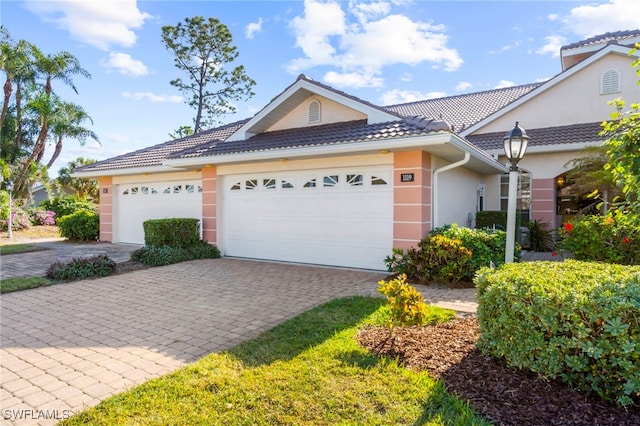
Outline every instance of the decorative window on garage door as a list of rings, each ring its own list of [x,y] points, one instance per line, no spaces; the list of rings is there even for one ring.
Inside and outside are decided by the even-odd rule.
[[[124,196],[130,195],[137,196],[152,196],[160,194],[168,194],[175,193],[173,194],[186,193],[202,193],[202,186],[191,183],[185,184],[180,183],[169,186],[163,185],[158,187],[150,185],[133,185],[121,188],[121,194]]]
[[[314,176],[306,175],[278,177],[279,176],[259,175],[253,176],[249,175],[230,182],[230,186],[227,186],[228,190],[233,192],[240,191],[257,191],[292,190],[297,188],[296,181],[300,181],[300,187],[297,189],[306,190],[332,190],[335,188],[340,188],[344,190],[351,188],[355,190],[365,187],[374,188],[381,188],[389,186],[390,176],[384,173],[373,173],[369,174],[355,171],[352,172],[348,170],[344,173],[337,173],[333,172],[325,173]]]

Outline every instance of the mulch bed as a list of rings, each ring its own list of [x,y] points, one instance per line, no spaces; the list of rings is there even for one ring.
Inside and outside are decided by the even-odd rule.
[[[480,334],[476,317],[455,318],[447,323],[435,326],[399,328],[394,331],[396,339],[389,339],[389,330],[382,327],[366,327],[358,333],[357,340],[361,346],[379,355],[397,358],[409,368],[416,370],[427,370],[433,376],[442,380],[449,390],[469,403],[476,411],[489,420],[500,425],[640,425],[640,407],[634,407],[628,411],[609,403],[573,391],[561,383],[542,380],[532,373],[508,368],[503,362],[484,355],[476,348],[476,342]]]

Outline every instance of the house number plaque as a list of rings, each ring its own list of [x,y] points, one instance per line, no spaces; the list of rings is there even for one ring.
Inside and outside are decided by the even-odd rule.
[[[402,173],[401,176],[401,182],[413,182],[414,180],[414,173]]]

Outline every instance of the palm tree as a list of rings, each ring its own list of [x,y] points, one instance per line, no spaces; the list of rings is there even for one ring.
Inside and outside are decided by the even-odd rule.
[[[60,102],[53,115],[51,121],[51,132],[56,140],[55,150],[46,167],[50,168],[61,153],[64,137],[77,139],[82,146],[86,143],[87,137],[93,139],[101,145],[98,136],[92,131],[84,127],[82,124],[85,120],[89,120],[93,124],[92,118],[86,113],[82,107],[76,104],[68,102]]]
[[[40,118],[40,129],[31,154],[23,166],[15,182],[16,188],[23,190],[25,189],[25,175],[29,169],[30,164],[34,162],[38,163],[42,158],[47,139],[49,135],[49,129],[51,114],[53,110],[51,97],[52,93],[52,84],[53,80],[59,80],[71,88],[77,93],[77,90],[73,82],[72,76],[79,75],[90,78],[90,74],[86,70],[81,67],[77,58],[69,52],[64,51],[51,55],[46,55],[34,46],[32,50],[32,54],[35,61],[34,66],[36,71],[36,75],[44,80],[44,91],[43,96],[38,101],[38,105],[42,112],[47,113]]]
[[[70,175],[78,168],[95,163],[97,161],[93,159],[86,159],[82,157],[78,157],[77,159],[69,162],[67,166],[60,169],[59,172],[59,176],[57,180],[60,186],[72,189],[79,198],[85,200],[89,198],[97,201],[99,197],[99,187],[97,179],[81,178],[74,178]]]

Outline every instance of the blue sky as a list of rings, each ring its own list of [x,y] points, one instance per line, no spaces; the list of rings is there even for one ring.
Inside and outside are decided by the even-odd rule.
[[[167,141],[169,133],[182,125],[191,124],[195,113],[169,81],[183,75],[174,67],[172,57],[161,44],[161,26],[176,24],[191,16],[215,17],[229,27],[239,54],[238,64],[244,64],[248,75],[256,81],[255,96],[237,105],[238,113],[220,118],[225,123],[252,116],[295,80],[300,73],[377,105],[386,105],[542,81],[560,73],[559,47],[605,32],[640,28],[640,0],[517,1],[338,1],[318,0],[296,1],[137,1],[133,0],[69,1],[5,1],[0,4],[0,20],[15,39],[24,39],[33,43],[46,53],[70,51],[93,77],[75,79],[78,95],[58,83],[53,89],[65,99],[82,105],[95,122],[91,129],[99,135],[103,147],[89,140],[84,147],[69,139],[50,176],[57,176],[57,169],[79,156],[100,160]]]

